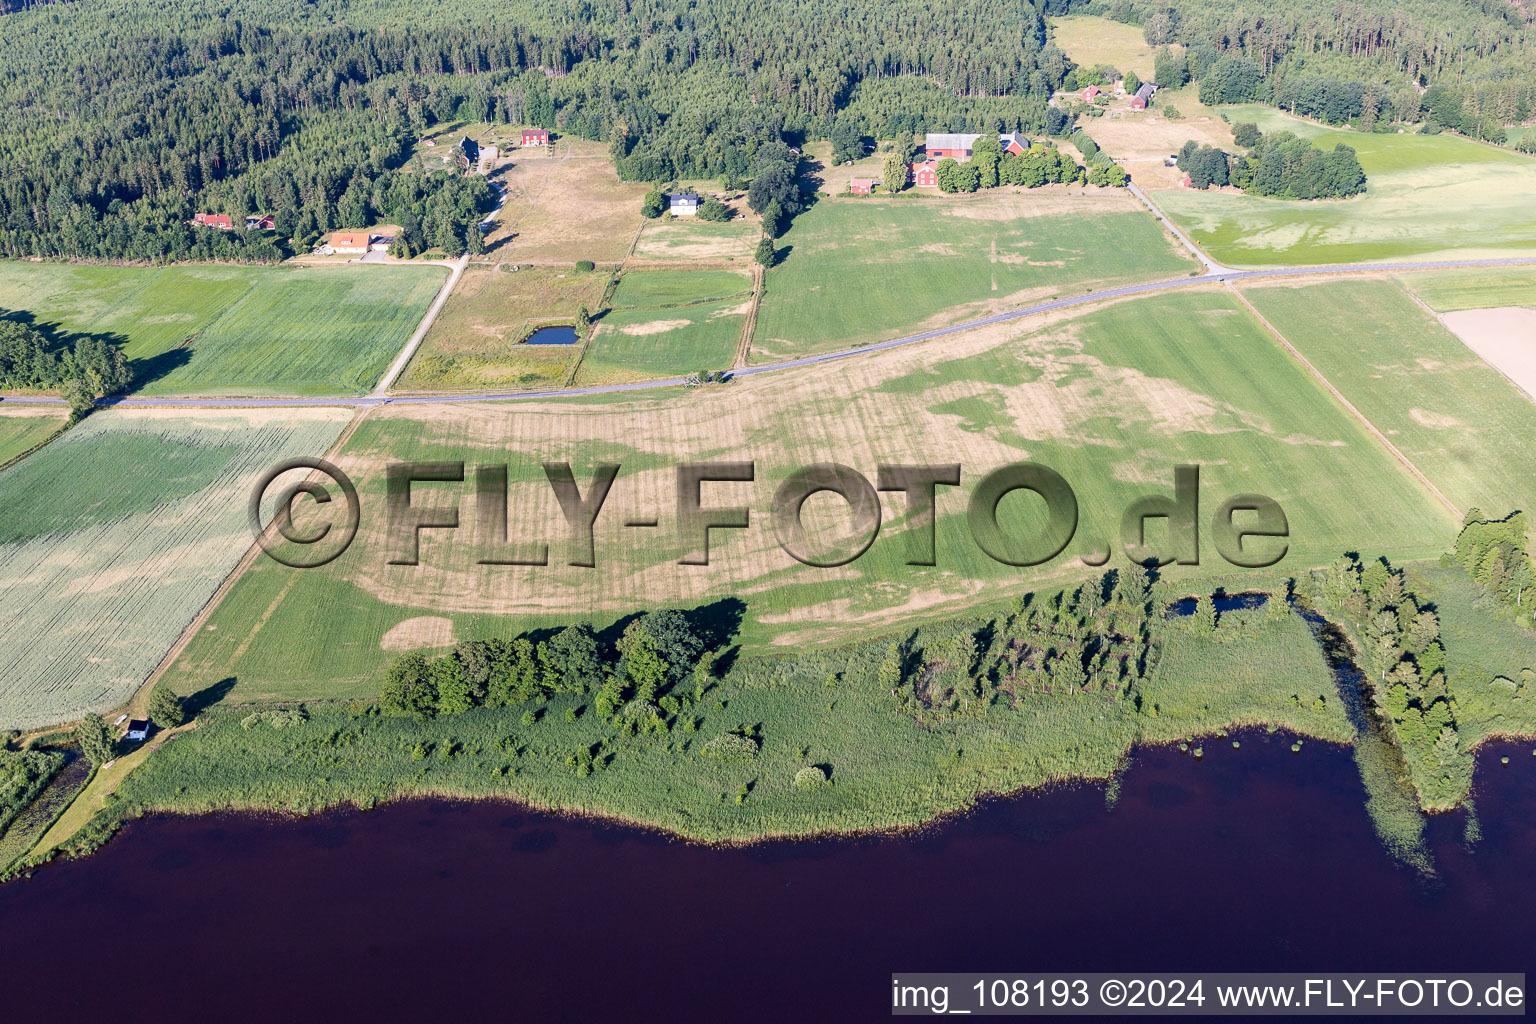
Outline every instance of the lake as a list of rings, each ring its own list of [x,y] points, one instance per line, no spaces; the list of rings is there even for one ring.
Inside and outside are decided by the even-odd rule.
[[[0,955],[10,1019],[179,1018],[270,1020],[276,1003],[286,1017],[439,1021],[471,1013],[521,1021],[696,1018],[808,1020],[885,1018],[889,972],[981,970],[1528,970],[1536,941],[1536,761],[1529,743],[1491,747],[1479,764],[1475,801],[1482,837],[1469,846],[1462,812],[1431,819],[1428,839],[1438,872],[1428,879],[1390,859],[1373,832],[1350,751],[1311,741],[1293,755],[1287,735],[1243,732],[1241,749],[1210,739],[1200,762],[1171,748],[1137,752],[1110,808],[1104,786],[1078,785],[1002,798],[915,834],[710,849],[630,828],[528,812],[504,804],[414,801],[299,820],[238,815],[138,820],[93,858],[50,866],[0,889]]]

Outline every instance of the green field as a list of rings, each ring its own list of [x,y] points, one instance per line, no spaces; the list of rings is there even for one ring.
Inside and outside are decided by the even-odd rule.
[[[903,199],[820,203],[799,217],[780,241],[783,261],[769,272],[752,346],[752,361],[760,363],[858,345],[974,318],[999,310],[1130,281],[1175,277],[1194,268],[1149,214],[1131,201],[1099,197],[1075,199],[1037,190],[1031,193],[926,200]]]
[[[6,628],[0,634],[0,728],[28,728],[67,720],[122,703],[139,686],[250,545],[244,504],[252,480],[265,467],[289,455],[321,455],[338,434],[350,415],[339,410],[199,414],[117,410],[95,414],[34,455],[0,473],[0,605],[6,609]]]
[[[359,482],[365,509],[383,507],[382,463],[390,459],[511,462],[510,537],[550,542],[550,566],[477,565],[471,485],[418,484],[424,505],[459,500],[462,528],[455,535],[426,531],[419,566],[391,565],[385,525],[375,516],[345,554],[322,570],[294,571],[263,561],[243,576],[172,669],[171,681],[183,693],[231,674],[248,699],[359,696],[371,693],[391,652],[590,618],[605,623],[640,608],[741,603],[742,639],[750,647],[822,645],[911,622],[995,606],[1024,587],[1055,585],[1086,573],[1076,556],[1118,541],[1121,512],[1142,494],[1170,492],[1175,464],[1202,464],[1202,517],[1231,494],[1259,492],[1280,501],[1292,526],[1289,552],[1276,570],[1295,573],[1371,541],[1395,558],[1434,557],[1447,546],[1457,523],[1230,296],[1212,288],[1125,302],[1027,333],[1016,326],[950,338],[943,357],[920,345],[849,362],[834,376],[815,366],[709,388],[557,402],[374,410],[350,438],[339,461]],[[938,566],[908,566],[902,498],[886,496],[887,527],[861,559],[837,569],[800,566],[779,548],[767,517],[774,489],[791,470],[821,461],[842,462],[873,478],[879,463],[961,462],[962,488],[939,490]],[[1025,458],[1062,472],[1077,493],[1078,538],[1052,562],[1028,570],[1004,566],[979,551],[966,526],[965,492],[991,469]],[[678,565],[675,463],[747,458],[757,460],[755,483],[706,485],[707,504],[750,504],[752,528],[714,532],[709,567]],[[596,530],[597,569],[571,568],[566,528],[539,463],[569,459],[583,488],[595,461],[622,466]],[[806,503],[809,527],[819,539],[844,522],[832,500]],[[1021,498],[1002,505],[1001,521],[1020,532],[1040,524],[1034,508]],[[1177,577],[1235,572],[1206,543],[1201,568],[1169,570]],[[631,516],[660,517],[657,529],[626,528]]]
[[[509,389],[539,389],[563,386],[580,347],[526,346],[521,341],[537,323],[572,324],[581,305],[596,313],[609,280],[608,273],[581,273],[562,268],[532,267],[513,272],[499,267],[469,266],[396,386],[406,391]]]
[[[1536,510],[1536,454],[1526,442],[1536,431],[1536,408],[1412,300],[1396,282],[1381,280],[1350,280],[1303,287],[1253,287],[1244,291],[1256,308],[1461,510],[1473,506],[1498,516],[1515,509]]]
[[[64,427],[68,416],[65,412],[52,409],[32,409],[20,408],[0,410],[0,467],[5,465],[46,441]]]
[[[443,282],[444,268],[386,267],[247,268],[203,266],[147,268],[37,264],[0,261],[0,308],[25,315],[67,340],[76,334],[100,335],[121,345],[134,366],[136,392],[151,395],[354,395],[369,390],[416,327]]]
[[[621,278],[610,301],[613,309],[629,309],[677,306],[747,295],[751,289],[751,279],[741,272],[702,270],[644,270],[627,273]]]
[[[1337,141],[1355,147],[1368,179],[1367,194],[1350,200],[1303,202],[1174,188],[1154,195],[1160,206],[1215,260],[1235,266],[1328,264],[1413,258],[1490,257],[1536,253],[1536,159],[1450,135],[1370,134],[1328,128],[1257,105],[1221,108],[1230,122],[1253,121],[1265,132],[1288,130],[1330,150]]]
[[[1399,280],[1427,305],[1439,313],[1471,309],[1514,307],[1536,307],[1536,270],[1516,267],[1503,267],[1492,270],[1483,268],[1433,273],[1417,273],[1402,276]]]
[[[745,294],[730,300],[656,309],[635,310],[616,309],[605,314],[597,327],[576,378],[578,385],[609,383],[650,378],[688,375],[700,370],[722,370],[731,368],[739,342],[749,300]]]
[[[565,691],[531,704],[418,721],[378,716],[370,708],[311,707],[309,721],[276,730],[248,708],[216,712],[198,729],[170,744],[124,783],[117,806],[130,814],[159,807],[192,812],[232,807],[309,811],[350,801],[368,806],[401,794],[427,792],[511,798],[544,807],[571,808],[639,821],[703,839],[732,840],[911,825],[969,806],[983,795],[1074,778],[1107,778],[1119,771],[1132,744],[1212,735],[1227,726],[1268,723],[1339,743],[1353,737],[1326,662],[1304,621],[1293,613],[1268,621],[1258,613],[1228,613],[1212,637],[1184,637],[1176,625],[1151,627],[1168,635],[1169,671],[1158,671],[1152,699],[1106,681],[1073,693],[1019,687],[994,660],[1017,621],[937,623],[911,637],[915,661],[931,663],[960,628],[996,639],[982,648],[978,674],[983,697],[958,714],[919,716],[903,708],[877,676],[890,639],[781,658],[742,658],[700,694],[688,678],[663,700],[681,696],[686,708],[654,732],[623,732],[595,713],[591,693]],[[761,744],[749,762],[718,764],[700,755],[706,742],[747,722]],[[809,791],[795,786],[796,774],[812,764],[830,775],[830,784]],[[597,771],[573,770],[574,757],[596,750]],[[1208,756],[1242,756],[1231,744],[1212,738]]]

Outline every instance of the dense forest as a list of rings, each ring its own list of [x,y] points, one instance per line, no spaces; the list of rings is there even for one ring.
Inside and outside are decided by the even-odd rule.
[[[1253,0],[1050,0],[1050,13],[1093,13],[1140,26],[1151,45],[1184,44],[1183,57],[1158,66],[1158,83],[1178,85],[1191,76],[1200,83],[1202,102],[1264,101],[1333,123],[1352,121],[1367,131],[1394,122],[1427,120],[1430,125],[1502,143],[1504,125],[1523,122],[1536,110],[1536,5],[1500,0],[1297,0],[1280,6]]]
[[[973,127],[1040,131],[1047,125],[1047,98],[1071,65],[1046,40],[1043,18],[1030,0],[968,0],[936,13],[918,0],[881,5],[725,0],[701,6],[675,0],[449,0],[426,9],[397,0],[320,0],[298,5],[271,0],[181,0],[148,8],[122,0],[80,0],[0,17],[0,98],[0,253],[91,258],[270,260],[282,255],[269,234],[190,227],[195,212],[275,214],[278,237],[307,245],[326,230],[413,215],[429,243],[446,233],[471,242],[463,194],[439,201],[453,176],[412,165],[411,144],[432,125],[451,120],[537,124],[608,144],[623,175],[638,180],[743,174],[765,142],[844,131],[885,133]]]

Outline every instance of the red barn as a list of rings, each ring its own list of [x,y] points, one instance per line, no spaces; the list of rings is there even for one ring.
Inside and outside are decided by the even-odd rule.
[[[549,146],[549,132],[545,129],[534,129],[524,128],[521,134],[521,146]]]
[[[937,187],[937,180],[936,176],[937,164],[931,160],[921,164],[912,164],[909,168],[909,182],[919,187]]]
[[[999,141],[1002,152],[1006,154],[1023,155],[1028,149],[1030,144],[1027,138],[1017,132],[999,135]]]
[[[1136,110],[1142,110],[1146,109],[1158,86],[1152,83],[1143,83],[1130,102],[1130,108]]]
[[[849,188],[851,193],[857,195],[870,195],[876,182],[874,178],[864,178],[856,177],[851,180]]]
[[[223,230],[231,230],[233,226],[229,215],[197,213],[194,218],[194,223],[203,226],[211,227]]]
[[[1084,102],[1092,102],[1101,90],[1095,85],[1091,85],[1083,90],[1082,97]]]

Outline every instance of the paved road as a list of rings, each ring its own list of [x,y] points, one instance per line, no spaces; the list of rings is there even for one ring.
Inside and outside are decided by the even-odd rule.
[[[735,370],[734,376],[746,377],[835,361],[874,352],[892,349],[1059,310],[1119,298],[1157,293],[1191,286],[1254,279],[1294,278],[1328,275],[1487,267],[1536,266],[1536,256],[1486,259],[1328,265],[1246,270],[1221,269],[1193,276],[1121,286],[1043,302],[944,327],[869,345]],[[391,396],[377,392],[367,395],[324,398],[170,398],[112,397],[97,401],[102,407],[176,407],[199,408],[271,407],[367,407],[392,404],[435,404],[560,398],[650,390],[681,385],[688,378],[678,377],[634,383],[528,391]],[[450,290],[445,288],[408,346],[385,377],[390,380],[401,370]],[[0,398],[0,405],[63,405],[63,399],[43,397]]]

